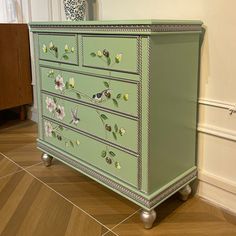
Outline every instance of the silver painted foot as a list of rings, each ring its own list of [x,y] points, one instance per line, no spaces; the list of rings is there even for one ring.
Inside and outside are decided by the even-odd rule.
[[[41,157],[42,160],[45,166],[48,167],[50,166],[52,161],[53,157],[52,157],[45,153],[43,153]]]
[[[145,210],[144,209],[141,211],[140,218],[141,220],[144,224],[144,228],[147,229],[151,229],[154,222],[156,218],[156,211],[154,210],[149,210],[151,211]]]
[[[192,190],[191,189],[190,185],[188,183],[186,186],[179,190],[180,199],[183,201],[187,201],[190,194]]]

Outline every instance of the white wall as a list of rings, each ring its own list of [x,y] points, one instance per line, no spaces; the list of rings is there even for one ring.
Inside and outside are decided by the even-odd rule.
[[[230,115],[228,109],[233,108],[236,103],[236,95],[235,91],[236,85],[236,60],[233,56],[236,52],[236,13],[235,15],[236,4],[235,0],[162,0],[121,0],[117,1],[105,0],[89,0],[90,4],[99,10],[94,9],[94,15],[101,19],[148,19],[152,18],[161,19],[199,19],[203,21],[206,32],[204,43],[202,48],[201,79],[200,85],[199,143],[198,160],[199,158],[199,177],[200,181],[198,189],[198,194],[203,197],[232,211],[236,212],[236,113]],[[23,21],[56,20],[63,20],[65,19],[62,1],[58,0],[19,0],[23,7]]]

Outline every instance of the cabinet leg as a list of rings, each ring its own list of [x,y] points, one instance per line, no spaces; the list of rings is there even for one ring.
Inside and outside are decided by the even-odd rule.
[[[51,166],[52,160],[54,158],[45,153],[43,153],[41,157],[42,160],[45,166],[47,167]]]
[[[26,108],[23,104],[21,107],[20,105],[20,120],[23,121],[26,119]]]
[[[180,198],[182,201],[186,201],[188,198],[192,190],[191,189],[190,185],[188,184],[181,189],[179,191]]]
[[[140,218],[141,220],[144,224],[144,228],[147,229],[151,229],[156,218],[156,212],[155,210],[151,210],[149,211],[144,209],[141,211]]]

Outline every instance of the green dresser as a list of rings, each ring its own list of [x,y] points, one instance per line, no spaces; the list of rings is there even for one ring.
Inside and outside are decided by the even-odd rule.
[[[37,79],[37,90],[39,125],[38,147],[43,151],[42,157],[46,166],[50,165],[53,156],[58,159],[139,205],[143,208],[141,215],[145,228],[151,228],[156,216],[154,208],[177,191],[185,201],[192,190],[188,184],[197,177],[196,156],[196,137],[199,60],[200,48],[202,37],[202,21],[186,21],[138,20],[136,21],[95,21],[73,22],[34,22],[30,23],[34,38]]]

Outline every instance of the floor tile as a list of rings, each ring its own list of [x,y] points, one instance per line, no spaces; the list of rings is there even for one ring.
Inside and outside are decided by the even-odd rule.
[[[9,125],[8,123],[4,126],[0,126],[0,152],[7,156],[7,157],[11,159],[22,167],[27,167],[41,162],[40,155],[41,157],[41,151],[38,150],[36,146],[37,131],[37,127],[35,123],[30,121],[22,121],[24,122],[13,123],[11,121]]]
[[[51,167],[45,167],[44,165],[40,165],[34,166],[28,169],[28,171],[51,187],[53,189],[67,198],[79,207],[86,211],[103,224],[110,228],[117,224],[140,208],[136,205],[117,194],[98,183],[83,175],[62,163],[54,159]]]
[[[139,218],[139,213],[134,215],[126,221],[111,230],[121,236],[160,236],[158,235],[173,236],[171,235],[180,236],[184,235],[199,236],[204,235],[206,236],[211,235],[218,236],[222,235],[226,236],[232,236],[236,235],[236,224],[232,223],[233,222],[229,216],[225,217],[225,213],[224,213],[219,209],[214,207],[195,197],[189,200],[185,203],[182,203],[174,196],[169,199],[160,205],[157,209],[157,219],[155,223],[153,228],[149,230],[145,230]]]
[[[19,167],[9,160],[2,155],[0,153],[0,179],[5,176],[16,172],[22,170]]]
[[[103,234],[108,231],[106,228],[89,216],[70,203],[53,191],[24,171],[20,172],[0,180],[0,236],[11,236],[15,235],[20,236],[43,236],[47,235],[62,236],[98,236]]]

